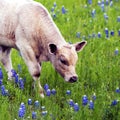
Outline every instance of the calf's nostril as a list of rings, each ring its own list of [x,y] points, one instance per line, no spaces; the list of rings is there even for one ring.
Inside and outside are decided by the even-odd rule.
[[[77,76],[74,76],[70,78],[69,82],[71,82],[72,83],[77,81]]]

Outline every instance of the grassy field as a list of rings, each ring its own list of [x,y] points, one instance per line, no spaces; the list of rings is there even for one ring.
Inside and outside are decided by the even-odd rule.
[[[23,60],[17,51],[13,50],[12,53],[12,61],[14,68],[18,73],[20,78],[23,78],[24,85],[24,89],[21,89],[19,85],[12,82],[12,83],[7,80],[7,75],[2,65],[1,64],[3,75],[3,82],[0,88],[0,120],[32,120],[34,116],[38,120],[101,120],[119,120],[120,118],[120,60],[120,21],[120,0],[108,0],[108,3],[104,0],[104,4],[102,1],[99,5],[97,0],[92,0],[92,5],[87,0],[37,0],[40,2],[48,9],[54,20],[67,42],[75,43],[84,39],[88,43],[82,52],[78,53],[79,59],[76,68],[79,78],[78,82],[71,84],[65,82],[58,73],[56,73],[54,69],[50,63],[43,63],[42,65],[41,82],[42,86],[48,83],[50,90],[55,89],[57,94],[53,95],[47,96],[42,100],[37,93],[36,95],[32,88],[32,78],[29,73],[27,68]],[[23,117],[21,117],[18,115],[20,111],[21,103],[24,103],[24,110],[22,111]],[[2,93],[3,87],[5,87],[5,91],[8,90],[5,95]],[[32,101],[31,105],[28,105],[28,99],[31,99]],[[36,116],[32,115],[34,111]],[[74,103],[72,105],[72,99]],[[63,7],[63,11],[61,10]]]

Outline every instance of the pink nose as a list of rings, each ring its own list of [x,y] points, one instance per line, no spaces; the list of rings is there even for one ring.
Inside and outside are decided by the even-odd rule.
[[[77,81],[78,77],[77,76],[73,76],[69,79],[69,83],[70,81],[72,83]]]

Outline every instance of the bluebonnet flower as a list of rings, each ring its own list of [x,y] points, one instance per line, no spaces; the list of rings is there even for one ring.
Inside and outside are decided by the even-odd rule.
[[[62,12],[62,14],[66,14],[67,11],[63,5],[61,10]]]
[[[104,13],[105,9],[104,4],[101,4],[101,8]]]
[[[116,56],[117,54],[118,56],[119,51],[117,47],[114,52]]]
[[[1,78],[0,81],[0,87],[3,83],[3,80]]]
[[[91,4],[92,4],[92,0],[88,0],[88,3]]]
[[[118,100],[114,100],[111,102],[111,106],[114,106],[118,104]]]
[[[91,14],[94,19],[96,12],[96,10],[94,8],[91,13]]]
[[[93,100],[96,100],[96,94],[94,93],[92,97]]]
[[[19,88],[23,90],[24,88],[24,81],[21,77],[19,80]]]
[[[57,5],[55,1],[53,5],[55,8]]]
[[[98,32],[98,38],[101,38],[101,34],[102,33]]]
[[[13,69],[11,70],[12,74],[12,77],[15,77],[16,73],[17,74],[15,70]]]
[[[101,1],[99,0],[98,3],[99,6],[101,6]]]
[[[37,99],[34,103],[35,108],[39,108],[40,104],[38,100]]]
[[[120,28],[118,31],[118,36],[120,36]]]
[[[120,22],[120,16],[117,17],[117,22]]]
[[[90,100],[88,105],[89,109],[92,109],[93,111],[94,107],[94,102],[91,100]]]
[[[77,38],[80,38],[80,32],[77,32],[76,35]]]
[[[42,113],[42,116],[44,116],[49,112],[45,111],[42,111],[41,115]]]
[[[1,67],[0,69],[0,80],[4,79],[3,78],[3,73]]]
[[[120,88],[118,86],[116,89],[116,93],[120,93]]]
[[[28,105],[32,105],[32,99],[28,99]]]
[[[108,16],[105,12],[104,14],[104,18],[107,20],[108,20]]]
[[[54,12],[54,9],[56,8],[52,7],[51,10],[51,12]]]
[[[108,28],[105,28],[106,39],[107,38],[109,37],[109,33]]]
[[[23,109],[21,108],[19,108],[18,114],[19,118],[23,118],[24,116]]]
[[[87,105],[88,101],[88,98],[85,94],[82,98],[82,105]]]
[[[56,90],[54,89],[52,89],[51,92],[54,96],[56,94]]]
[[[67,90],[66,93],[67,95],[71,95],[71,91],[69,90]]]
[[[52,14],[53,18],[56,18],[56,14],[54,13]]]
[[[113,5],[113,1],[110,1],[110,7],[114,6]]]
[[[14,80],[15,84],[18,84],[19,80],[19,75],[17,74],[14,75]]]
[[[106,0],[106,5],[110,4],[109,3],[109,0]]]
[[[37,112],[34,112],[33,110],[32,115],[32,119],[37,119]]]
[[[4,97],[6,94],[6,90],[4,85],[2,85],[1,88],[1,93]]]
[[[71,98],[69,101],[70,108],[71,107],[75,106],[74,105],[74,102]]]
[[[114,36],[114,31],[113,30],[110,32],[111,36]]]
[[[75,103],[74,106],[74,110],[75,112],[79,111],[80,108],[79,107],[78,103]]]
[[[46,92],[49,88],[49,85],[47,84],[44,85],[44,89]]]
[[[104,4],[104,0],[101,0],[101,3]]]
[[[49,88],[46,92],[46,96],[50,96],[51,94],[51,90]]]
[[[21,109],[22,107],[22,111],[25,116],[26,109],[25,104],[22,102],[20,106]]]

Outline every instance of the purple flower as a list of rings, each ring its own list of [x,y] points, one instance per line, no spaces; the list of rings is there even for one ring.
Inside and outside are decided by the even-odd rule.
[[[116,88],[116,93],[120,93],[120,88]]]
[[[21,108],[19,108],[18,114],[19,118],[23,118],[24,116],[23,109]]]
[[[83,106],[87,105],[88,101],[88,98],[85,94],[82,98],[82,105],[85,105]]]
[[[4,79],[3,78],[3,73],[1,67],[0,69],[0,80]]]
[[[120,16],[117,17],[117,22],[120,22]]]
[[[14,75],[15,84],[18,84],[19,80],[19,75],[17,74]]]
[[[88,3],[91,4],[92,4],[92,0],[88,0]]]
[[[118,31],[118,36],[120,36],[120,28]]]
[[[98,32],[98,38],[101,38],[101,34],[102,33]]]
[[[41,110],[45,110],[45,106],[41,106]]]
[[[80,38],[80,32],[77,32],[76,35],[77,38]]]
[[[67,11],[63,5],[61,10],[62,12],[62,14],[66,14]]]
[[[1,87],[1,93],[4,97],[6,95],[5,92],[5,86],[3,84]]]
[[[116,56],[117,54],[118,56],[119,51],[117,47],[114,52]]]
[[[100,6],[101,5],[101,1],[98,1],[98,5]]]
[[[12,74],[12,77],[15,77],[16,73],[17,74],[15,70],[13,69],[11,70]]]
[[[54,89],[52,89],[51,92],[54,96],[56,94],[56,90]]]
[[[45,116],[47,113],[47,111],[42,111],[41,115],[42,113],[42,116]]]
[[[110,32],[111,36],[114,36],[114,31],[113,30]]]
[[[55,1],[53,5],[55,8],[57,5]]]
[[[32,105],[32,99],[28,99],[28,105]]]
[[[44,85],[44,89],[46,92],[49,88],[49,85],[47,84]]]
[[[89,109],[92,109],[93,111],[94,107],[94,102],[91,100],[90,100],[88,105]]]
[[[50,96],[51,94],[51,90],[49,88],[46,92],[46,96]]]
[[[91,13],[91,14],[94,19],[96,12],[96,10],[94,8]]]
[[[111,102],[111,106],[113,106],[117,105],[118,101],[119,100],[114,100]]]
[[[73,107],[74,105],[74,103],[72,99],[70,99],[69,102],[70,107]]]
[[[3,83],[3,80],[1,78],[0,81],[0,87]]]
[[[96,100],[96,94],[94,93],[92,97],[93,100]]]
[[[104,14],[104,18],[107,20],[108,20],[108,16],[105,12]]]
[[[110,4],[109,3],[109,0],[106,0],[106,5]]]
[[[32,119],[37,119],[37,112],[34,112],[33,110],[32,115]]]
[[[113,1],[110,1],[110,7],[114,6],[113,5]]]
[[[67,95],[71,95],[71,91],[69,90],[67,90],[66,93]]]
[[[105,4],[101,4],[101,8],[104,13],[105,8],[104,5]]]
[[[21,109],[22,107],[22,111],[24,115],[26,111],[26,109],[25,104],[22,102],[20,106]]]
[[[34,104],[35,108],[39,108],[40,104],[38,100],[37,101],[36,100]]]
[[[52,7],[51,10],[51,12],[54,12],[54,9],[56,8]]]
[[[80,108],[79,107],[78,103],[75,103],[74,106],[75,107],[73,107],[75,112],[79,111]]]
[[[19,80],[19,88],[23,90],[24,88],[24,81],[21,77]]]

